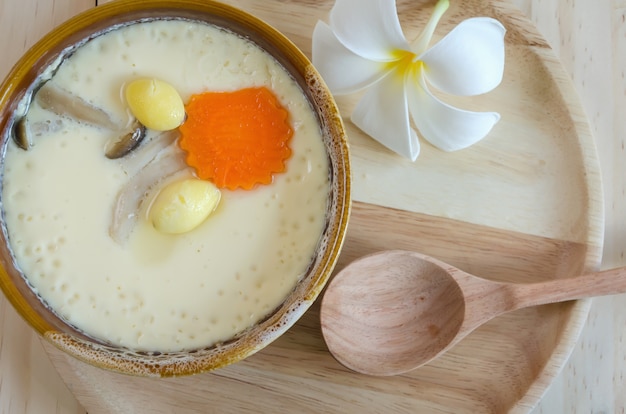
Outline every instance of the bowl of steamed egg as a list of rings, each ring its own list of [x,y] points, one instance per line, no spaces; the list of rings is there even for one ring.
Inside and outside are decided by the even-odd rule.
[[[345,132],[333,98],[304,54],[272,27],[234,7],[203,0],[133,2],[124,0],[100,6],[69,20],[45,36],[20,59],[0,86],[1,184],[2,225],[0,287],[15,309],[40,335],[60,349],[90,364],[124,373],[148,376],[177,376],[213,370],[246,358],[269,344],[292,326],[316,299],[331,274],[344,241],[350,209],[350,167]]]

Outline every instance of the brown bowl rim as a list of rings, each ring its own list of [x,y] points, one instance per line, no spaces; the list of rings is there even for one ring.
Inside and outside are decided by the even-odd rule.
[[[211,0],[154,0],[143,2],[131,0],[117,0],[81,13],[52,30],[27,51],[14,66],[0,86],[0,131],[3,141],[2,165],[9,132],[19,101],[32,90],[35,79],[62,54],[67,53],[68,48],[121,24],[129,24],[142,20],[177,18],[205,21],[227,28],[249,39],[273,55],[296,79],[317,111],[326,136],[326,147],[333,146],[336,152],[330,154],[331,173],[336,183],[331,196],[335,213],[329,220],[325,232],[327,246],[312,264],[314,271],[306,274],[307,283],[300,283],[280,307],[252,329],[228,342],[202,350],[168,354],[138,352],[111,347],[100,343],[72,328],[47,308],[28,285],[26,279],[19,272],[9,249],[3,214],[0,241],[0,288],[21,317],[41,335],[54,345],[73,356],[95,366],[128,374],[167,377],[193,374],[219,368],[246,358],[268,345],[290,328],[318,297],[335,267],[345,239],[351,207],[351,182],[349,148],[343,122],[336,104],[320,75],[299,48],[280,32],[265,22],[238,8]],[[253,334],[263,330],[262,339]],[[285,305],[296,297],[291,306]]]

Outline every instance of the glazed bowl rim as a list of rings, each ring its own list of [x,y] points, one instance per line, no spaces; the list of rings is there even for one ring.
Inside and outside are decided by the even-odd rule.
[[[17,266],[10,250],[3,211],[2,219],[0,287],[17,312],[40,334],[57,347],[73,356],[93,365],[123,373],[145,376],[179,376],[213,370],[244,359],[268,345],[289,329],[306,311],[319,295],[329,278],[337,261],[345,239],[351,206],[350,165],[348,144],[342,120],[332,95],[311,63],[296,45],[270,25],[238,8],[211,0],[154,0],[143,2],[128,0],[117,0],[81,13],[53,29],[23,55],[0,85],[0,132],[2,136],[2,172],[9,133],[20,105],[36,88],[36,79],[40,79],[45,71],[83,42],[120,26],[158,19],[185,19],[208,22],[232,31],[252,41],[275,57],[298,82],[317,114],[327,141],[326,145],[332,171],[330,216],[324,234],[326,245],[314,259],[311,268],[282,305],[265,319],[232,340],[205,349],[166,354],[134,351],[99,343],[77,331],[51,312],[27,284],[27,279],[22,276],[23,285],[15,277]]]

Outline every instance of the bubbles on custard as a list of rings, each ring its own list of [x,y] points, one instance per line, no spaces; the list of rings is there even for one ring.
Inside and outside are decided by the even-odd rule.
[[[105,346],[92,345],[86,346],[78,341],[62,334],[50,334],[49,338],[59,346],[80,354],[86,359],[93,359],[108,367],[118,364],[128,366],[124,369],[143,374],[165,375],[181,364],[200,367],[211,359],[219,362],[220,354],[241,345],[235,340],[224,346],[217,344],[209,351],[193,350],[193,354],[201,357],[188,358],[186,353],[165,353],[162,359],[158,353],[143,353],[139,351],[112,351]],[[265,289],[271,289],[272,285],[266,281],[261,264],[255,263],[235,276],[235,280],[250,277],[255,288],[246,294],[241,291],[236,292],[241,301],[258,304],[258,312],[236,314],[233,329],[255,329],[255,322],[269,316],[276,307],[275,303],[269,304],[263,299]],[[177,331],[175,341],[179,344],[193,342],[204,332],[210,331],[223,322],[220,316],[213,315],[200,317],[191,311],[179,310],[171,315],[173,320],[190,321],[203,328],[197,334],[183,330]],[[268,333],[258,340],[257,344],[274,338],[291,326],[310,304],[305,301],[297,303],[279,312],[280,320],[273,319],[275,325],[264,325],[269,329]],[[298,169],[299,173],[289,177],[289,184],[306,181],[307,175],[315,170],[327,172],[328,166],[311,159],[311,148],[305,148],[301,157],[295,157],[290,163],[290,168]],[[278,236],[286,239],[289,234],[296,234],[316,222],[324,221],[314,207],[309,211],[296,219],[290,217],[276,229]],[[287,262],[295,260],[306,266],[310,260],[311,252],[293,250],[299,244],[287,240],[275,253],[279,259],[275,269],[264,269],[270,272],[284,269]],[[146,312],[142,316],[139,323],[133,323],[134,342],[141,346],[151,326],[160,324],[156,315]],[[277,211],[282,214],[290,209],[289,204],[276,194],[265,200],[264,209]],[[132,306],[131,295],[122,288],[118,298],[124,305],[123,309],[130,314],[136,314],[142,311],[143,306]],[[86,301],[94,309],[101,306],[96,297],[79,295],[72,304]],[[231,293],[219,288],[214,294],[217,299],[229,300]],[[250,231],[240,231],[237,236],[244,240],[252,239],[255,235]],[[328,188],[321,184],[314,190],[324,195],[324,203],[327,197]],[[193,288],[202,292],[211,289],[207,283],[199,283]],[[207,254],[207,249],[204,245],[196,248],[198,254]],[[300,131],[308,129],[306,125],[297,122],[296,127]],[[293,286],[293,281],[282,280],[279,284]],[[255,349],[255,343],[249,343],[245,352]],[[60,259],[53,268],[61,268],[65,263]],[[229,62],[228,69],[235,69],[236,62]],[[36,220],[36,216],[28,215],[23,220]],[[116,284],[109,277],[105,284]],[[326,242],[328,235],[322,237],[322,245]],[[115,309],[106,309],[104,313],[109,314]],[[41,247],[45,250],[51,245],[45,244]],[[119,336],[113,339],[124,343]],[[307,199],[304,205],[308,205],[311,201]],[[126,39],[126,46],[132,44]],[[66,288],[65,293],[72,293]],[[57,289],[61,290],[62,283]]]

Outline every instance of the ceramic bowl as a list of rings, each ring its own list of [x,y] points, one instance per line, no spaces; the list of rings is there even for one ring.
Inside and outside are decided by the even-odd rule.
[[[20,100],[32,93],[42,73],[58,59],[68,55],[82,42],[114,27],[142,20],[181,18],[207,22],[230,30],[250,40],[275,57],[297,81],[316,113],[322,130],[330,166],[331,190],[324,233],[308,271],[278,309],[262,321],[231,339],[222,343],[188,351],[166,353],[139,351],[108,345],[91,338],[64,321],[46,306],[29,285],[28,280],[18,269],[9,244],[3,213],[0,246],[1,265],[0,282],[2,290],[17,311],[39,334],[65,352],[96,366],[129,374],[148,376],[179,376],[212,370],[242,360],[271,343],[293,325],[315,300],[329,278],[339,255],[345,236],[350,210],[350,171],[348,149],[343,125],[335,103],[320,77],[304,54],[283,35],[265,23],[239,9],[207,0],[181,0],[174,1],[154,0],[142,2],[121,0],[96,7],[62,24],[39,41],[19,60],[0,87],[0,136],[2,140],[2,166],[15,121]]]

